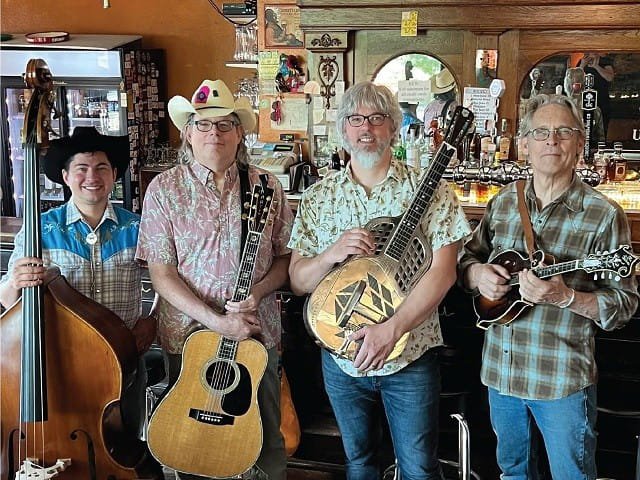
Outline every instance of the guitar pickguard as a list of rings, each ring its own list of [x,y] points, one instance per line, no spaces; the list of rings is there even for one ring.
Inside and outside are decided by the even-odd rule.
[[[244,415],[249,410],[251,403],[251,379],[249,371],[243,364],[232,361],[215,358],[203,370],[203,378],[201,378],[204,387],[210,389],[210,395],[216,396],[221,398],[221,408],[224,413],[234,416]]]

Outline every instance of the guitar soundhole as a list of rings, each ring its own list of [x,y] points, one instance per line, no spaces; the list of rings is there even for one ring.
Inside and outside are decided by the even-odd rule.
[[[215,361],[209,365],[206,371],[206,383],[214,390],[225,393],[234,389],[237,385],[239,381],[239,373],[236,365],[234,362],[224,361]]]

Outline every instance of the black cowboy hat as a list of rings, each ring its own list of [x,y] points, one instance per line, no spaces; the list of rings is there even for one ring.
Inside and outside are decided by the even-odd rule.
[[[117,168],[117,179],[121,178],[128,167],[130,158],[129,153],[129,141],[128,136],[114,136],[102,135],[93,127],[85,127],[79,126],[74,128],[73,133],[70,137],[65,137],[51,141],[49,148],[43,159],[43,170],[47,177],[54,182],[64,184],[62,173],[65,164],[73,155],[80,153],[101,151],[105,153],[113,168]]]

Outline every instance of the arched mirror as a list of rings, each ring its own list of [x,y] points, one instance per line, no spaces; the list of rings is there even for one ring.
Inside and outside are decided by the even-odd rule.
[[[417,102],[399,102],[403,112],[403,126],[412,123],[423,122],[428,126],[432,119],[441,116],[446,118],[447,112],[454,110],[459,101],[459,90],[454,77],[448,68],[438,59],[430,55],[419,53],[407,53],[395,57],[383,64],[374,75],[372,80],[376,83],[385,85],[392,91],[397,94],[399,81],[415,79],[428,82],[428,94]]]
[[[546,58],[534,66],[522,82],[520,90],[520,117],[531,94],[542,93],[554,93],[557,89],[564,94],[578,96],[585,86],[584,74],[591,74],[595,77],[593,87],[597,92],[598,104],[602,118],[602,139],[609,144],[615,141],[622,141],[626,148],[640,149],[640,53],[573,52],[557,54]]]

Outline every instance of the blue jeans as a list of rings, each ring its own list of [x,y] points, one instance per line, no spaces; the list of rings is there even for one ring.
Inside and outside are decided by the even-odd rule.
[[[381,399],[389,426],[398,467],[402,480],[412,480],[443,479],[437,455],[438,433],[438,413],[440,388],[440,371],[437,353],[429,350],[420,358],[397,373],[385,376],[351,377],[341,370],[327,351],[322,351],[322,362],[325,387],[338,423],[347,460],[346,466],[347,480],[372,480],[380,478],[380,469],[377,462],[378,430],[380,419],[376,417],[377,408]]]
[[[489,388],[489,395],[491,422],[497,437],[497,458],[503,480],[524,480],[537,478],[531,436],[535,421],[543,437],[552,475],[554,480],[592,480],[596,478],[595,454],[596,450],[596,386],[592,385],[564,398],[553,400],[528,400],[501,394],[493,388]]]

